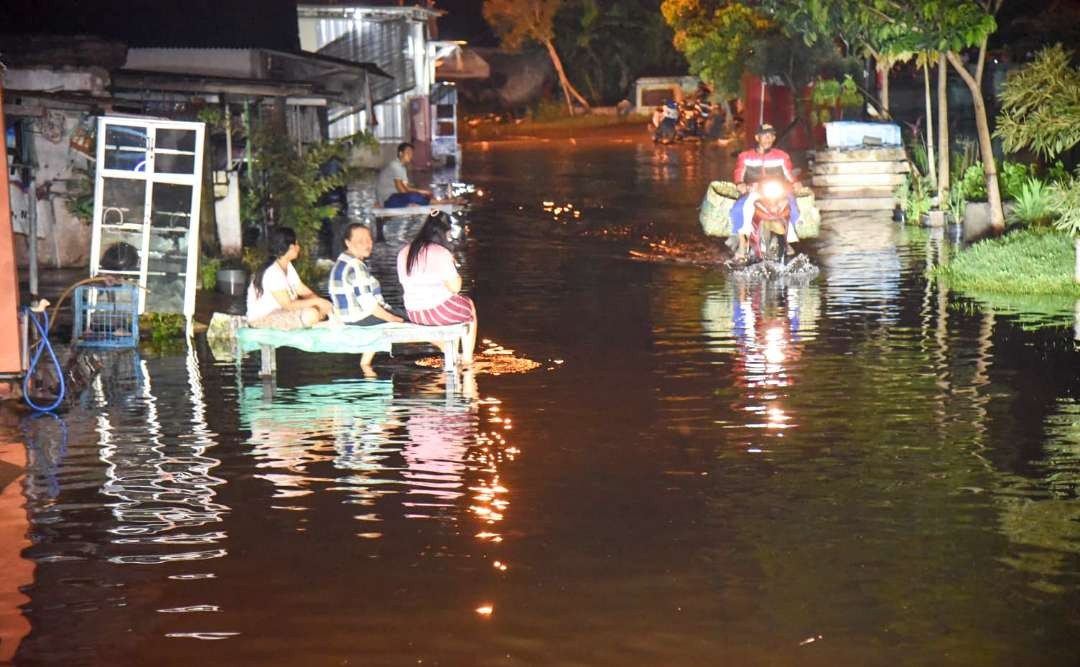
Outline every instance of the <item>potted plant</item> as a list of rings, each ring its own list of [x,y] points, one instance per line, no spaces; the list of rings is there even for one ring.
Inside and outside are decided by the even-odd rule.
[[[965,238],[977,238],[985,235],[990,228],[990,205],[988,200],[982,163],[976,162],[967,168],[957,186],[963,193],[965,203],[962,220]]]

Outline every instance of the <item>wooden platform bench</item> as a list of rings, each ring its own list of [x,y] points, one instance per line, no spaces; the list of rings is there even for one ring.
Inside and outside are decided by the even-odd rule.
[[[385,241],[383,230],[387,219],[412,217],[429,215],[433,209],[452,215],[464,211],[464,206],[457,204],[432,204],[427,205],[412,205],[401,207],[388,208],[382,207],[375,207],[371,209],[371,213],[375,220],[375,231],[374,240],[378,242]]]
[[[276,347],[292,347],[306,352],[360,354],[367,352],[391,352],[393,344],[433,342],[445,342],[444,371],[453,377],[456,369],[460,342],[467,332],[469,324],[459,324],[444,326],[426,326],[408,323],[387,323],[379,325],[363,327],[352,326],[322,327],[285,331],[271,329],[239,328],[236,333],[238,352],[236,356],[238,366],[244,355],[257,349],[261,351],[260,378],[273,378],[276,373]]]

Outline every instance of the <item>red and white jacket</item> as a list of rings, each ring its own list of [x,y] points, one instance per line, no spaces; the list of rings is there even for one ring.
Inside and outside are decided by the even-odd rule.
[[[796,181],[790,156],[785,152],[777,148],[772,148],[767,152],[763,154],[754,149],[746,150],[739,153],[734,174],[734,182],[751,184],[759,181],[768,176],[782,177],[787,181],[792,183]]]

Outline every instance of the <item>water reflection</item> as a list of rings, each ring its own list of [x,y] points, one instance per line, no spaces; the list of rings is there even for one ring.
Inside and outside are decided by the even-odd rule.
[[[898,314],[901,274],[901,260],[897,247],[898,227],[885,215],[873,215],[848,213],[824,216],[821,237],[818,242],[818,258],[821,264],[823,277],[828,289],[830,315],[856,316],[874,314],[881,316],[883,321],[894,321]]]
[[[117,523],[112,529],[114,545],[124,545],[109,559],[113,562],[150,564],[178,560],[201,560],[225,556],[224,548],[211,548],[224,540],[225,533],[218,530],[193,530],[220,522],[227,508],[215,501],[216,489],[225,481],[211,474],[221,461],[206,454],[216,441],[205,420],[205,403],[195,350],[189,348],[183,360],[187,390],[154,392],[147,362],[136,357],[141,401],[137,410],[121,413],[103,412],[96,418],[101,460],[106,466],[106,479],[101,493],[116,499],[110,506]],[[116,434],[128,432],[132,419],[142,422],[147,442],[138,442]],[[99,402],[106,402],[105,385],[116,384],[114,376],[98,377],[95,387]],[[186,415],[186,429],[175,430],[177,415]],[[163,425],[163,417],[173,428]]]
[[[250,430],[251,455],[256,459],[257,477],[271,483],[275,509],[303,510],[312,506],[304,498],[324,491],[345,493],[344,503],[364,506],[365,510],[354,518],[365,522],[361,537],[381,537],[378,525],[395,518],[435,520],[449,525],[460,523],[466,511],[487,527],[502,520],[508,502],[499,471],[500,464],[514,458],[518,452],[506,442],[512,423],[496,398],[480,399],[472,372],[464,373],[461,392],[447,394],[440,384],[406,385],[396,391],[395,377],[354,379],[276,390],[269,399],[260,387],[245,387],[240,407],[241,427]]]
[[[36,448],[25,448],[16,436],[16,430],[8,423],[0,424],[0,514],[0,663],[6,663],[13,658],[17,647],[32,628],[20,609],[30,600],[23,591],[34,579],[35,563],[22,557],[22,552],[31,545],[28,539],[29,523],[25,505],[32,492],[30,486],[35,475],[23,473],[24,469],[46,468],[45,476],[55,475],[55,460],[51,457],[60,453],[47,444]],[[23,425],[23,432],[32,431],[38,423],[45,424],[40,420],[33,420],[33,426]],[[51,419],[45,418],[50,427],[57,425]]]
[[[740,389],[735,406],[746,415],[730,425],[737,428],[767,429],[782,438],[782,430],[796,426],[797,422],[785,400],[789,395],[786,390],[795,380],[795,373],[807,342],[816,338],[822,298],[817,285],[806,282],[730,280],[723,288],[708,292],[702,307],[702,324],[706,331],[708,348],[724,354],[733,354],[736,359],[730,374],[733,384]],[[758,451],[760,443],[752,440],[758,436],[749,436],[751,451]]]

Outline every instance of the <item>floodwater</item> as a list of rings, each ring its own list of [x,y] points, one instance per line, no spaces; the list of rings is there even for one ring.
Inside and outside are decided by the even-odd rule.
[[[117,354],[79,404],[59,419],[9,420],[2,458],[29,461],[26,476],[4,463],[0,501],[0,651],[24,665],[1077,665],[1080,657],[1080,361],[1068,316],[1038,330],[924,280],[926,264],[947,256],[949,235],[903,230],[885,220],[834,218],[807,250],[822,271],[810,284],[738,284],[713,267],[630,259],[630,250],[699,245],[695,210],[706,183],[732,169],[732,156],[716,147],[628,143],[514,143],[467,146],[461,177],[484,191],[457,251],[480,310],[482,338],[540,366],[524,373],[475,372],[448,395],[439,371],[417,365],[423,349],[377,361],[378,377],[364,378],[355,358],[280,351],[277,388],[263,388],[251,359],[240,376],[201,341],[184,354]],[[374,261],[393,300],[392,245],[409,231],[391,228]]]

